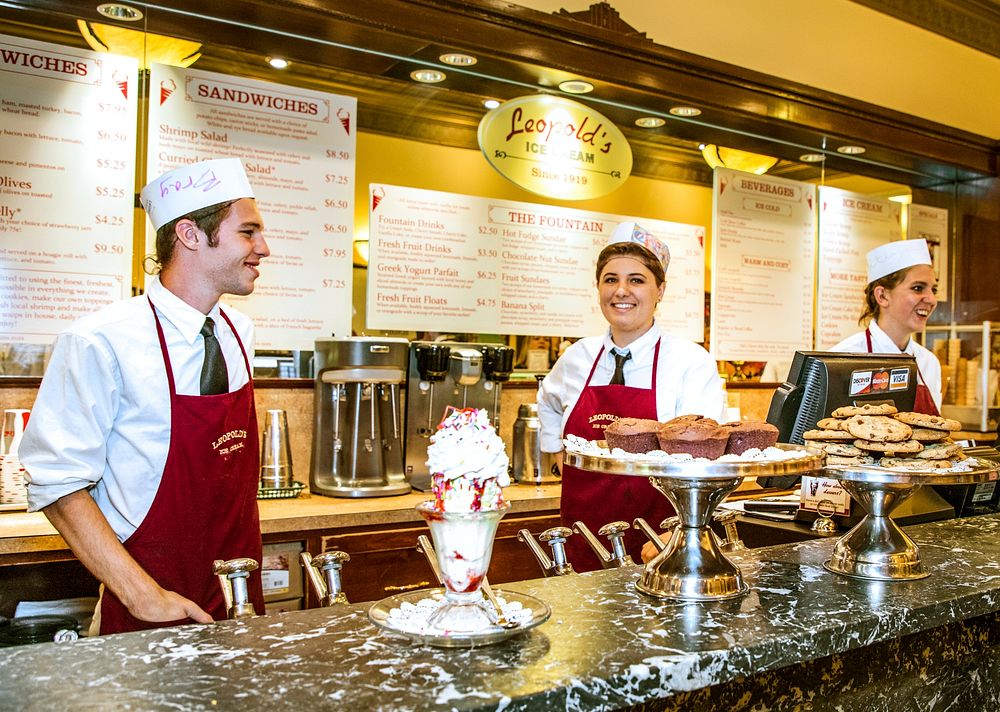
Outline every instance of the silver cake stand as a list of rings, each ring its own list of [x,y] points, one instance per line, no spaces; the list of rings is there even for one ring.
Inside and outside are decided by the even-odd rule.
[[[808,452],[805,456],[787,460],[730,462],[709,461],[669,462],[652,458],[627,459],[610,456],[590,455],[566,451],[565,464],[582,469],[606,474],[648,477],[652,485],[669,499],[677,512],[679,523],[666,547],[644,567],[636,586],[639,591],[654,597],[696,601],[720,600],[742,595],[749,590],[738,566],[725,556],[709,526],[715,507],[747,477],[793,475],[808,473],[821,467],[824,458],[820,451],[793,445],[777,444],[778,449]]]
[[[940,471],[905,471],[874,467],[826,466],[821,477],[839,480],[844,488],[867,512],[866,516],[836,543],[832,556],[823,566],[830,571],[847,576],[872,580],[899,581],[920,579],[930,575],[923,570],[917,546],[890,517],[893,510],[924,484],[972,484],[998,479],[998,471],[993,463],[977,459],[977,468],[960,472]]]

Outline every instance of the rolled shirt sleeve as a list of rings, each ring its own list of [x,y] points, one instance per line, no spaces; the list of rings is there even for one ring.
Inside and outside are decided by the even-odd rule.
[[[36,511],[75,491],[93,486],[103,477],[107,455],[107,443],[118,406],[122,383],[114,359],[101,343],[74,333],[66,333],[58,337],[48,369],[40,387],[19,451],[20,459],[27,472],[29,510]]]

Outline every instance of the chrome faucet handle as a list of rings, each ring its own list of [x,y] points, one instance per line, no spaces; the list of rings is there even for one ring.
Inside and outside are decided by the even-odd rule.
[[[564,575],[576,572],[566,558],[565,550],[564,546],[566,541],[573,533],[571,529],[562,526],[550,528],[539,535],[539,541],[548,544],[552,552],[552,571],[553,575]]]
[[[644,518],[637,518],[633,520],[633,527],[643,533],[646,537],[654,546],[657,550],[657,552],[661,552],[666,548],[666,544],[660,538],[658,534],[648,523]]]
[[[225,561],[216,559],[213,563],[213,572],[219,579],[227,609],[227,614],[230,619],[249,617],[256,615],[253,605],[249,600],[247,584],[248,578],[251,572],[259,569],[259,563],[251,558],[238,558]]]
[[[542,570],[544,576],[548,577],[552,575],[553,562],[538,544],[531,532],[527,529],[520,529],[517,534],[518,540],[526,544],[536,558]]]
[[[612,555],[596,537],[585,523],[581,521],[575,521],[572,526],[572,531],[581,535],[600,561],[603,568],[607,568],[611,565]]]
[[[678,516],[672,516],[668,517],[661,521],[660,526],[661,530],[665,532],[670,532],[677,528],[680,524],[680,520]]]
[[[635,563],[625,549],[624,542],[624,534],[630,529],[630,525],[625,521],[618,520],[606,524],[599,529],[598,534],[608,538],[612,548],[612,554],[606,568],[615,568],[628,565]]]
[[[729,553],[746,549],[745,545],[740,538],[736,523],[739,516],[737,511],[729,509],[725,509],[714,512],[713,520],[723,526],[725,533],[725,539],[719,542],[721,551]]]
[[[322,572],[325,576],[325,594],[321,596],[320,604],[323,606],[342,605],[350,603],[342,589],[341,571],[344,564],[350,560],[350,556],[345,552],[337,550],[331,550],[312,558],[312,567]]]

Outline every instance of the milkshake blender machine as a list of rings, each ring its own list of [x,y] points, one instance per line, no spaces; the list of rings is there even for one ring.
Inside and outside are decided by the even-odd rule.
[[[410,347],[409,372],[406,399],[406,475],[416,489],[429,489],[426,461],[430,436],[434,433],[448,406],[459,408],[481,408],[487,410],[494,426],[499,431],[500,398],[501,384],[509,380],[513,367],[514,349],[498,344],[413,342]]]
[[[405,494],[411,490],[403,471],[403,432],[401,391],[406,379],[408,340],[384,337],[352,337],[348,338],[320,338],[315,341],[315,390],[314,401],[315,425],[310,482],[311,491],[318,494],[353,498]]]

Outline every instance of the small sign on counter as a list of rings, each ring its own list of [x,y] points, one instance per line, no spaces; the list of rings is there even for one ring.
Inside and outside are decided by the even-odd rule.
[[[851,499],[839,481],[808,476],[803,476],[801,483],[800,509],[814,512],[818,512],[818,505],[825,500],[829,501],[835,507],[834,516],[849,516],[851,509]]]

